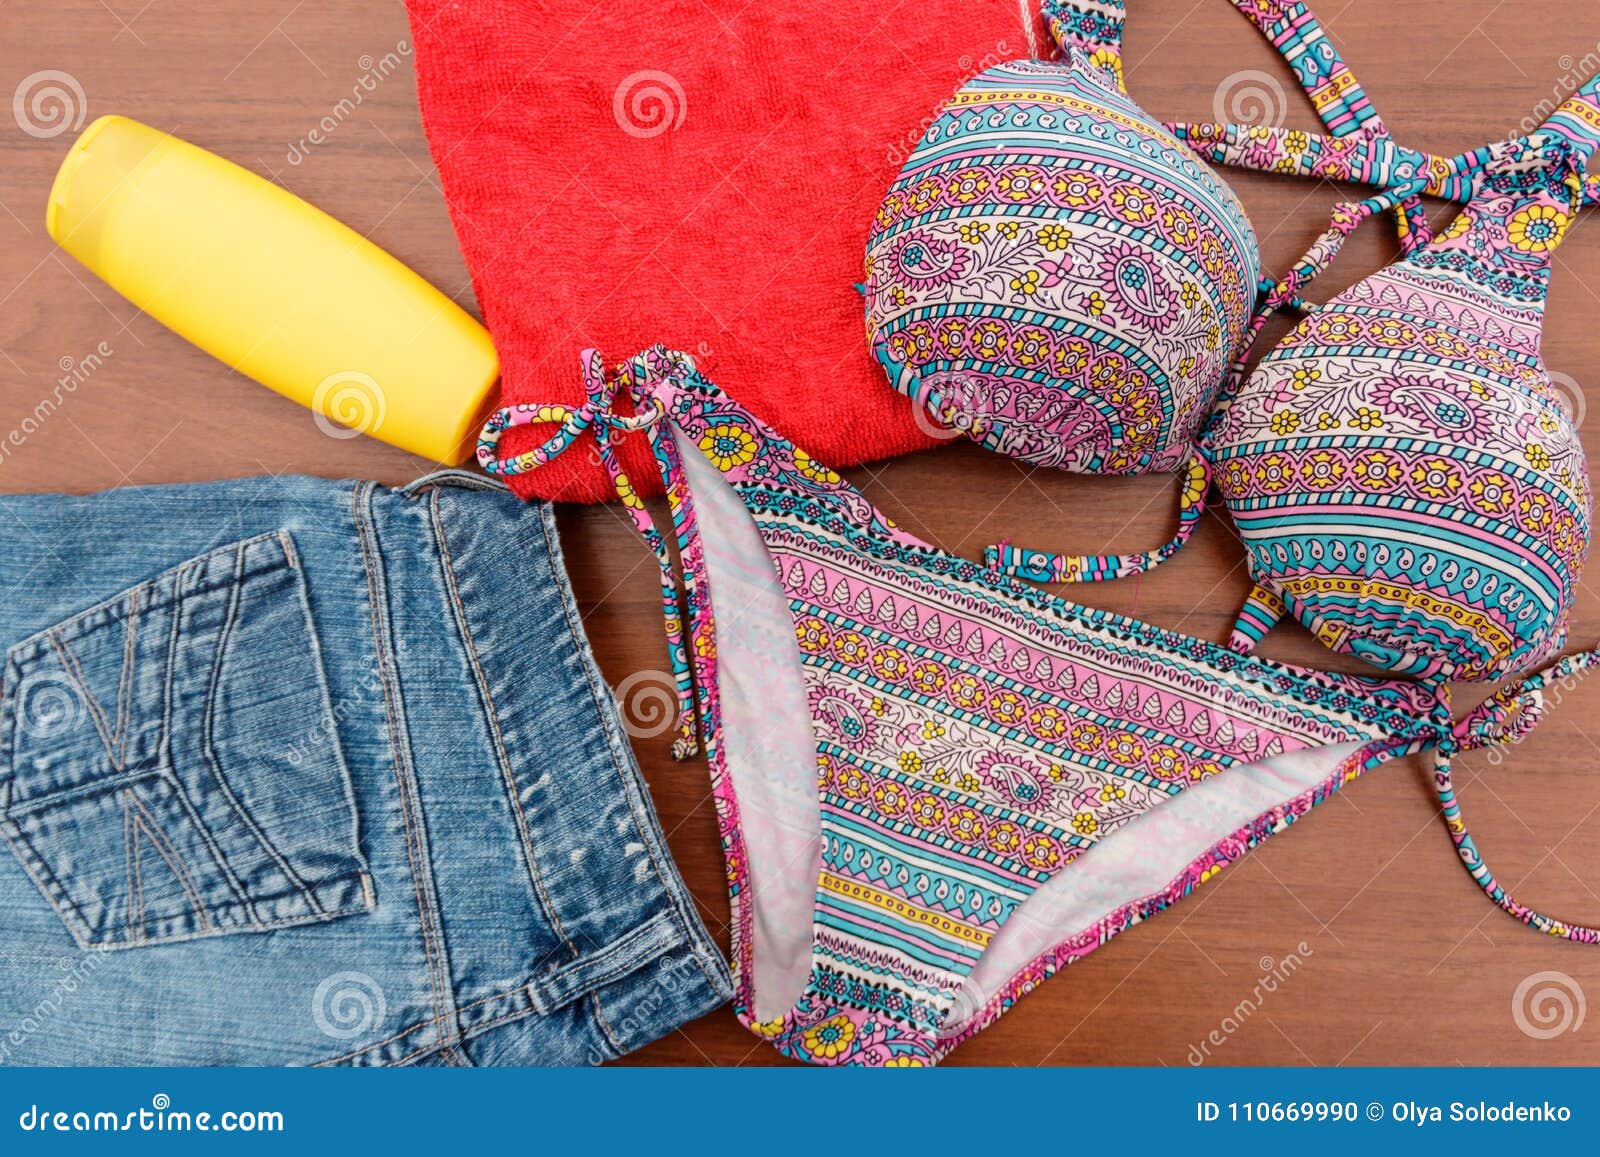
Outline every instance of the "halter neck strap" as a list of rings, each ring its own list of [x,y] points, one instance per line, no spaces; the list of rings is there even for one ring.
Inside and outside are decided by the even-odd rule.
[[[1373,135],[1389,132],[1361,85],[1315,17],[1303,3],[1278,0],[1231,0],[1262,32],[1291,67],[1323,124],[1335,138],[1363,131]]]
[[[1118,91],[1125,91],[1122,61],[1122,35],[1126,14],[1124,0],[1041,0],[1041,9],[1051,34],[1063,54],[1070,57],[1077,53],[1109,77]]]

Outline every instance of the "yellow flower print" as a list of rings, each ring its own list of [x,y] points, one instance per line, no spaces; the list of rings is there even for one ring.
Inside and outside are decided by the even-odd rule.
[[[699,449],[722,473],[753,461],[757,453],[757,442],[750,432],[739,425],[719,424],[709,428],[698,442]]]
[[[1187,210],[1177,206],[1168,206],[1163,212],[1161,221],[1171,240],[1179,246],[1188,246],[1193,244],[1197,236],[1197,228],[1194,216]]]
[[[1557,207],[1546,205],[1535,205],[1516,214],[1509,225],[1508,232],[1509,239],[1518,250],[1527,253],[1545,253],[1555,248],[1560,242],[1571,223],[1568,215]]]
[[[956,782],[956,787],[964,793],[975,794],[981,790],[981,781],[974,775],[970,773],[963,773]]]
[[[805,1049],[814,1056],[830,1060],[838,1057],[848,1050],[856,1035],[856,1026],[847,1015],[838,1014],[820,1022],[804,1031],[802,1038]]]
[[[1287,150],[1292,153],[1303,153],[1310,147],[1310,135],[1302,130],[1293,130],[1285,134],[1284,143]]]
[[[920,754],[910,750],[900,752],[897,762],[902,771],[908,774],[918,774],[922,769],[924,762]]]
[[[1198,459],[1189,461],[1180,497],[1180,509],[1185,510],[1191,509],[1201,501],[1207,488],[1207,475],[1203,465]]]
[[[1020,232],[1020,223],[1015,221],[1004,221],[997,226],[997,231],[1004,237],[1009,240],[1015,240]]]
[[[1073,830],[1080,835],[1087,836],[1092,835],[1099,830],[1100,825],[1098,819],[1090,812],[1081,812],[1074,816],[1072,823]]]
[[[1318,415],[1316,427],[1319,431],[1327,431],[1336,428],[1339,424],[1338,419],[1331,413],[1325,412]]]
[[[806,616],[796,623],[796,637],[799,648],[806,653],[816,654],[827,650],[831,643],[832,631],[826,622],[813,616]]]
[[[1470,212],[1462,212],[1444,229],[1438,235],[1438,241],[1449,241],[1457,239],[1469,232],[1473,226],[1474,222]]]
[[[1010,287],[1016,293],[1025,297],[1034,295],[1040,287],[1041,277],[1039,271],[1031,269],[1010,280]]]
[[[902,813],[908,804],[904,789],[898,783],[883,781],[873,790],[873,799],[882,813],[892,816]]]
[[[1311,455],[1301,466],[1301,476],[1308,486],[1320,490],[1328,490],[1338,485],[1344,478],[1346,471],[1344,463],[1331,452],[1324,450]]]
[[[1213,863],[1202,871],[1199,882],[1204,883],[1210,880],[1218,874],[1222,869],[1223,865],[1219,863]]]
[[[1084,307],[1093,317],[1098,318],[1103,314],[1107,306],[1107,301],[1099,291],[1091,291],[1084,300]]]
[[[1039,832],[1028,837],[1022,849],[1023,858],[1031,866],[1040,870],[1050,870],[1060,863],[1060,844],[1052,837]]]
[[[982,198],[991,188],[991,179],[982,169],[970,168],[953,173],[946,186],[946,193],[952,199],[963,204],[969,204]]]
[[[1079,208],[1099,199],[1104,193],[1104,186],[1098,177],[1088,172],[1073,170],[1057,176],[1052,183],[1052,189],[1056,196],[1070,207]]]
[[[990,227],[988,223],[983,221],[972,221],[962,223],[959,228],[959,235],[961,240],[969,244],[975,244],[980,243]]]
[[[1044,226],[1038,231],[1038,240],[1048,252],[1058,252],[1068,247],[1073,237],[1071,231],[1064,226],[1052,223]]]
[[[893,646],[882,646],[872,657],[871,664],[874,671],[881,677],[888,680],[904,679],[910,669],[909,660],[903,651]]]
[[[946,733],[946,728],[936,720],[925,720],[921,726],[920,733],[924,740],[931,740],[942,738]]]
[[[1100,802],[1109,804],[1125,799],[1127,794],[1126,790],[1120,783],[1110,782],[1103,785],[1098,794]]]
[[[1126,185],[1114,189],[1111,199],[1114,213],[1123,220],[1133,224],[1143,224],[1153,219],[1156,212],[1156,205],[1152,196],[1145,190],[1136,186]]]
[[[884,1068],[897,1068],[926,1067],[925,1062],[922,1058],[902,1053],[894,1056],[884,1063]]]
[[[1543,446],[1529,443],[1525,448],[1525,456],[1528,462],[1534,469],[1543,470],[1548,469],[1551,465],[1552,461],[1550,456]]]
[[[1363,406],[1358,408],[1355,415],[1351,420],[1350,424],[1356,428],[1365,431],[1383,427],[1384,423],[1383,417],[1380,411],[1370,407]]]
[[[935,660],[920,660],[911,671],[911,681],[915,689],[925,694],[933,695],[944,688],[947,678],[947,674],[943,666]]]
[[[1296,412],[1289,410],[1281,410],[1272,415],[1270,425],[1273,432],[1280,435],[1286,435],[1294,433],[1300,427],[1300,416]]]
[[[1461,484],[1461,476],[1458,468],[1446,459],[1434,457],[1420,462],[1410,471],[1410,479],[1426,497],[1440,500],[1457,494]]]
[[[786,1020],[782,1017],[778,1017],[771,1020],[753,1022],[750,1027],[757,1035],[769,1039],[777,1037],[784,1029]]]
[[[873,715],[877,717],[881,717],[886,713],[887,707],[886,701],[881,697],[874,697],[870,705],[870,709]]]
[[[1292,377],[1294,390],[1302,390],[1321,380],[1322,376],[1321,370],[1315,367],[1302,366],[1295,369]]]
[[[1192,310],[1199,303],[1201,295],[1199,288],[1195,282],[1185,281],[1180,292],[1180,301],[1184,308]]]
[[[1111,74],[1115,79],[1119,87],[1124,87],[1123,63],[1120,54],[1112,48],[1102,46],[1094,50],[1090,57],[1090,62],[1096,67]]]
[[[797,448],[794,453],[794,460],[799,471],[806,477],[825,484],[836,485],[842,481],[841,477],[834,471],[819,463],[803,450]]]
[[[715,659],[717,652],[715,637],[708,632],[703,632],[695,639],[694,648],[696,654],[702,659]]]
[[[1507,476],[1498,472],[1490,471],[1476,476],[1469,485],[1468,489],[1472,499],[1473,506],[1482,512],[1490,514],[1504,513],[1509,508],[1513,499],[1512,482]]]

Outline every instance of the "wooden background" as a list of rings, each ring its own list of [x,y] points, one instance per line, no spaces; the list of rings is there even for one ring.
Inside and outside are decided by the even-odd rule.
[[[1184,1064],[1276,963],[1297,952],[1305,964],[1206,1060],[1218,1064],[1600,1063],[1600,1007],[1577,1013],[1600,995],[1600,950],[1541,938],[1498,913],[1457,865],[1422,766],[1395,762],[1358,783],[1180,906],[1072,967],[951,1058],[955,1064]],[[82,86],[89,116],[118,111],[179,134],[269,176],[362,231],[472,309],[472,297],[421,130],[409,61],[297,164],[289,153],[371,65],[409,40],[400,4],[319,0],[0,0],[0,99],[43,69],[64,70]],[[49,420],[0,457],[0,488],[10,492],[99,488],[286,472],[408,481],[429,464],[372,441],[327,438],[306,411],[239,377],[169,334],[52,247],[42,225],[46,189],[74,134],[30,136],[0,107],[0,438],[21,424],[64,372],[105,342],[113,353]],[[1600,4],[1531,0],[1322,0],[1322,16],[1391,126],[1407,141],[1445,154],[1509,135],[1542,102],[1575,86],[1574,70],[1600,68]],[[1079,551],[1144,549],[1167,535],[1173,493],[1170,479],[1104,480],[1035,473],[968,447],[951,447],[850,475],[913,532],[969,555],[1000,534]],[[1492,866],[1523,900],[1570,919],[1600,922],[1599,682],[1571,692],[1540,731],[1501,761],[1480,754],[1461,760],[1464,806]],[[1270,49],[1225,0],[1133,0],[1127,54],[1130,91],[1162,118],[1209,119],[1227,78],[1258,69],[1281,82],[1287,123],[1314,128],[1313,116]],[[654,565],[615,509],[565,509],[561,524],[574,578],[599,658],[612,683],[664,664]],[[1247,586],[1240,549],[1223,520],[1211,518],[1186,553],[1148,578],[1074,592],[1083,601],[1220,641]],[[704,765],[670,763],[664,736],[636,744],[672,846],[707,923],[725,943],[727,906]],[[1580,385],[1600,382],[1600,227],[1587,218],[1559,253],[1548,328],[1548,362]],[[1283,269],[1321,230],[1337,189],[1238,175],[1271,269]],[[755,1064],[778,1060],[721,1010],[637,1055],[642,1063]],[[1320,300],[1388,260],[1393,230],[1369,225],[1312,296]],[[1279,631],[1264,648],[1277,657],[1344,667],[1297,630]],[[1576,641],[1600,639],[1600,599],[1591,580],[1578,607]],[[1553,985],[1567,996],[1566,1028],[1555,1004],[1532,995]],[[1591,457],[1600,449],[1600,413],[1582,424]],[[1540,1031],[1540,1007],[1561,1031]]]

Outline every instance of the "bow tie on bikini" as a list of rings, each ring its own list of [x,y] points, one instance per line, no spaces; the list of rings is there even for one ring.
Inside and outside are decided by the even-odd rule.
[[[707,749],[730,879],[738,1016],[787,1055],[820,1064],[931,1065],[1060,968],[1177,900],[1360,775],[1393,757],[1429,751],[1448,829],[1468,870],[1500,908],[1549,935],[1600,944],[1600,933],[1523,907],[1489,873],[1460,816],[1450,772],[1456,752],[1518,740],[1541,719],[1549,689],[1595,662],[1595,651],[1570,656],[1504,689],[1455,722],[1446,681],[1517,676],[1560,653],[1589,536],[1588,468],[1538,350],[1552,252],[1600,188],[1583,167],[1600,138],[1600,78],[1582,88],[1532,135],[1446,159],[1398,146],[1312,15],[1298,2],[1234,0],[1294,66],[1328,132],[1155,123],[1122,89],[1120,3],[1044,1],[1061,60],[1010,62],[979,73],[939,114],[887,195],[870,234],[866,290],[869,343],[892,385],[984,446],[1035,464],[1088,473],[1181,472],[1179,532],[1145,554],[1081,558],[999,546],[978,564],[908,535],[853,487],[704,378],[689,356],[658,347],[612,369],[586,350],[581,406],[510,406],[485,426],[477,457],[491,474],[534,470],[591,430],[626,507],[657,556],[680,706],[676,754]],[[1093,580],[1140,573],[1172,556],[1193,531],[1215,480],[1246,545],[1255,588],[1226,646],[1067,602],[1023,581]],[[1335,209],[1329,230],[1284,278],[1262,283],[1255,237],[1236,198],[1201,160],[1370,184],[1376,195]],[[1401,260],[1319,308],[1301,294],[1363,220],[1393,209],[1400,227]],[[1367,679],[1257,658],[1254,645],[1285,614],[1384,672]],[[618,463],[615,440],[642,431],[667,487],[676,559]],[[1282,308],[1305,309],[1306,320],[1247,376],[1246,358],[1267,319]],[[501,459],[505,429],[556,423],[540,449]],[[1462,202],[1462,215],[1435,237],[1420,209],[1423,194]]]

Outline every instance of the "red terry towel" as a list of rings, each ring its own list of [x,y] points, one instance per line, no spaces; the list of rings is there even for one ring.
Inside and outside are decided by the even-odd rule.
[[[656,0],[642,5],[566,0],[409,0],[424,125],[483,314],[499,352],[507,403],[581,401],[579,352],[596,346],[612,364],[658,342],[693,353],[702,371],[829,465],[848,466],[931,445],[867,351],[859,283],[870,217],[931,117],[968,76],[995,63],[1040,53],[1048,43],[1033,0]],[[611,487],[592,455],[572,453],[511,482],[521,496],[592,502],[611,497]],[[623,464],[643,490],[656,481],[642,438],[623,439]],[[509,431],[500,448],[505,455],[529,449],[553,432],[546,427]]]

